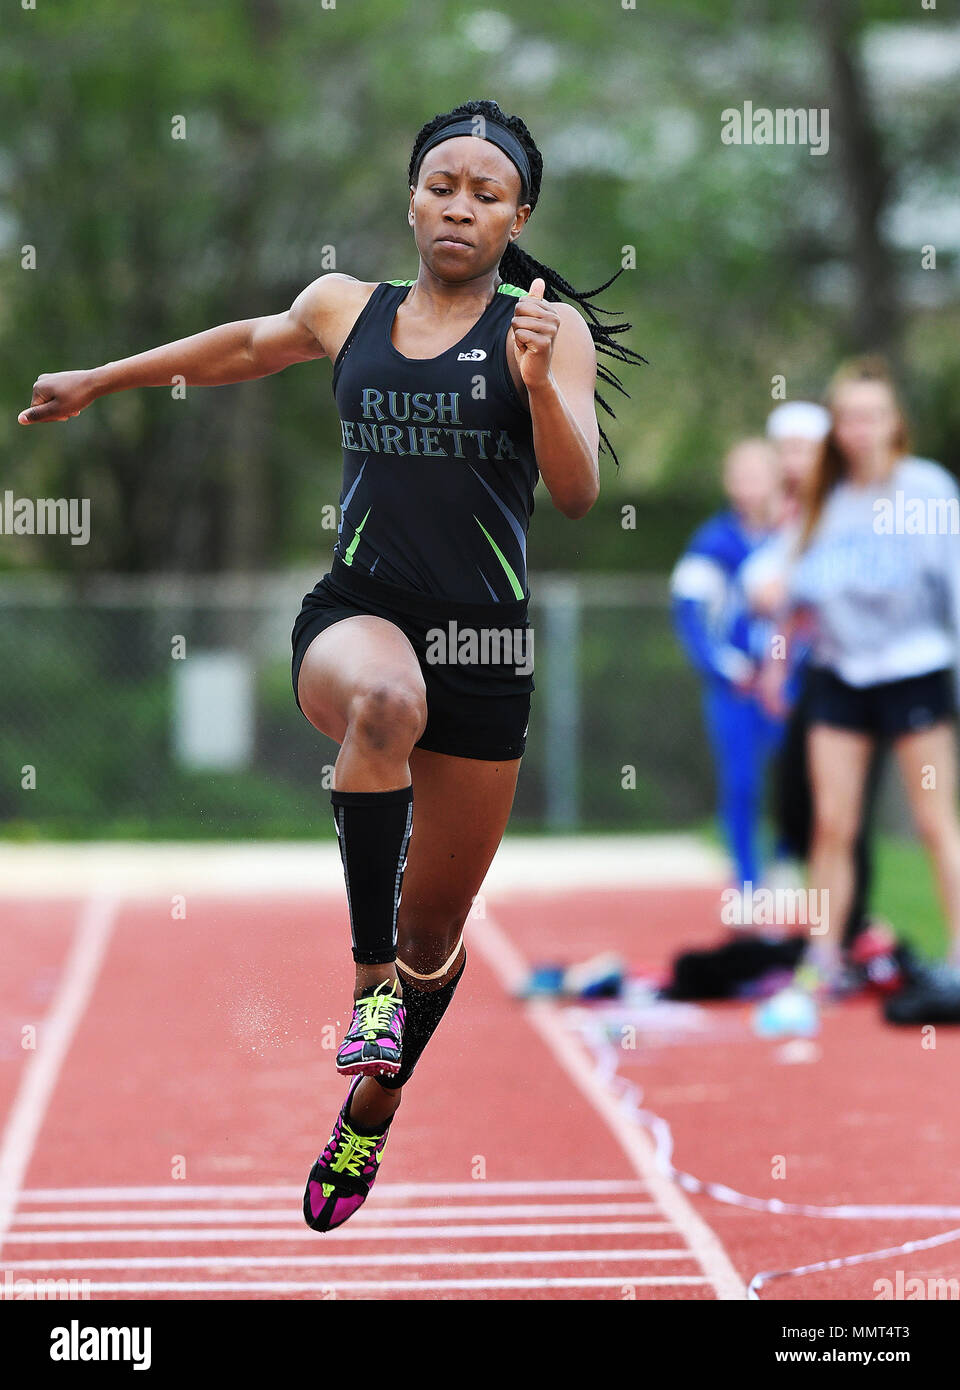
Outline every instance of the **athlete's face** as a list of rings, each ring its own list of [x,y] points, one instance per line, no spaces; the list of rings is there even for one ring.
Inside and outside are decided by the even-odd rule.
[[[776,444],[776,450],[785,486],[792,491],[802,492],[810,480],[821,449],[821,442],[800,436],[787,436],[779,439]]]
[[[518,236],[530,213],[530,204],[517,205],[522,187],[517,166],[496,146],[481,138],[465,134],[446,140],[429,150],[422,161],[417,188],[412,188],[408,216],[421,258],[440,279],[457,281],[473,279],[497,266],[508,243]]]
[[[776,456],[773,449],[762,443],[745,443],[731,450],[725,461],[723,479],[725,490],[734,510],[754,525],[767,525],[772,518],[778,496],[780,479]]]
[[[900,417],[889,388],[881,381],[857,381],[846,383],[838,389],[832,404],[834,437],[843,453],[852,460],[869,457],[878,451],[892,447],[900,424]]]

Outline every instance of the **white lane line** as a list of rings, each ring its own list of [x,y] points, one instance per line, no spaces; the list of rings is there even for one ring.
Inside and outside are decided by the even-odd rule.
[[[52,1005],[40,1026],[37,1050],[29,1054],[0,1142],[0,1250],[18,1202],[20,1192],[62,1065],[92,993],[117,916],[117,902],[108,898],[94,898],[83,904],[70,949]]]
[[[20,1212],[11,1223],[16,1227],[146,1224],[229,1224],[288,1221],[293,1225],[303,1221],[302,1211],[277,1208],[236,1210],[200,1208],[166,1209],[142,1209]],[[560,1204],[509,1204],[485,1206],[413,1207],[359,1210],[352,1219],[360,1224],[393,1221],[415,1221],[489,1220],[507,1218],[650,1216],[663,1215],[656,1203],[564,1203]]]
[[[303,1185],[183,1185],[173,1183],[162,1186],[132,1186],[26,1189],[21,1192],[21,1203],[170,1201],[183,1202],[194,1200],[214,1201],[269,1200],[303,1199]],[[535,1180],[407,1183],[378,1181],[377,1191],[395,1200],[427,1196],[475,1197],[484,1201],[488,1196],[591,1195],[615,1195],[645,1192],[645,1184],[638,1180]]]
[[[694,1209],[680,1189],[657,1167],[654,1148],[646,1129],[624,1110],[616,1097],[599,1080],[583,1047],[565,1025],[562,1011],[550,1000],[534,999],[523,1003],[526,1018],[587,1100],[605,1120],[648,1190],[693,1250],[720,1300],[746,1300],[747,1290],[717,1236]],[[471,923],[470,938],[510,995],[528,974],[527,964],[513,941],[489,914]]]
[[[87,1286],[91,1291],[140,1293],[259,1292],[283,1293],[325,1291],[392,1291],[487,1290],[575,1288],[624,1288],[630,1286],[702,1286],[711,1282],[703,1276],[637,1276],[624,1274],[620,1276],[534,1278],[405,1280],[237,1281],[90,1281]]]
[[[694,1261],[695,1257],[689,1249],[636,1249],[605,1248],[585,1250],[573,1250],[446,1252],[410,1252],[312,1256],[226,1256],[126,1257],[5,1261],[4,1270],[40,1270],[177,1269],[181,1268],[244,1269],[248,1267],[299,1268],[346,1266],[352,1269],[369,1266],[488,1265],[519,1263],[581,1263],[631,1260],[642,1261]]]
[[[342,1227],[323,1233],[325,1243],[335,1239],[360,1240],[438,1239],[449,1240],[506,1236],[533,1237],[639,1234],[678,1234],[672,1222],[615,1221],[603,1222],[578,1221],[574,1222],[437,1226],[379,1226],[366,1228]],[[26,1244],[151,1243],[181,1240],[214,1243],[226,1241],[284,1241],[317,1238],[317,1234],[304,1224],[302,1230],[289,1227],[269,1229],[255,1227],[234,1229],[156,1228],[11,1233],[7,1239],[10,1244]]]

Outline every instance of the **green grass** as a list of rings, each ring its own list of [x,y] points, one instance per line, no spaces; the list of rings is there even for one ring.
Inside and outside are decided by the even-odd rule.
[[[925,852],[918,843],[881,834],[876,842],[875,877],[872,906],[876,914],[889,920],[898,936],[931,956],[942,956],[946,951],[948,936],[932,867]]]

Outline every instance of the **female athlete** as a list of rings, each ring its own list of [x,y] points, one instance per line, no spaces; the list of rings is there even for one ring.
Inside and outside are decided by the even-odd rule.
[[[602,325],[589,301],[613,281],[582,294],[516,245],[536,206],[541,188],[542,158],[524,122],[483,99],[434,117],[416,135],[409,167],[409,220],[420,260],[416,279],[364,282],[342,273],[325,274],[304,289],[286,313],[230,323],[98,369],[39,376],[21,423],[69,419],[102,394],[138,386],[166,386],[178,373],[189,385],[218,385],[262,377],[307,360],[329,357],[342,434],[341,521],[330,570],[305,598],[292,632],[294,694],[307,720],[339,744],[331,800],[345,877],[355,970],[354,1010],[335,1065],[353,1080],[329,1140],[310,1172],[304,1198],[304,1219],[319,1232],[341,1225],[369,1195],[405,1083],[451,1000],[466,964],[463,925],[507,826],[524,749],[533,682],[527,613],[526,538],[538,475],[563,515],[581,519],[598,498],[600,440],[613,452],[596,416],[597,375],[623,391],[618,378],[597,365],[596,349],[627,362],[646,360],[614,341],[630,324]]]

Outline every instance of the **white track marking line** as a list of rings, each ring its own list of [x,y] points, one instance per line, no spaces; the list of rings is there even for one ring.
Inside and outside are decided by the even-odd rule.
[[[656,1166],[654,1147],[645,1129],[630,1116],[597,1077],[583,1047],[566,1026],[562,1011],[550,1001],[533,999],[522,1004],[528,1021],[581,1092],[606,1122],[646,1186],[694,1252],[720,1300],[746,1300],[747,1290],[716,1235],[698,1214],[681,1191]],[[508,993],[513,994],[528,972],[527,963],[507,934],[489,914],[471,923],[470,941],[477,947]]]
[[[599,1250],[485,1251],[466,1254],[462,1252],[410,1252],[312,1256],[227,1256],[125,1257],[11,1261],[4,1263],[4,1270],[104,1270],[205,1268],[210,1269],[244,1269],[248,1267],[301,1268],[344,1266],[354,1269],[367,1266],[488,1265],[519,1263],[579,1263],[633,1260],[655,1261],[668,1260],[693,1262],[696,1258],[689,1249],[604,1249]]]
[[[94,988],[101,964],[117,917],[118,903],[108,898],[93,898],[83,905],[70,949],[53,1002],[39,1029],[39,1045],[26,1062],[0,1141],[0,1250],[16,1209],[22,1183],[31,1159],[61,1067]]]
[[[498,1237],[535,1237],[638,1234],[678,1234],[671,1221],[603,1222],[578,1221],[574,1222],[437,1226],[380,1226],[356,1229],[337,1228],[324,1234],[325,1242],[337,1239],[360,1240],[449,1240]],[[214,1244],[227,1241],[280,1241],[316,1239],[317,1234],[304,1224],[301,1229],[287,1227],[270,1229],[256,1227],[231,1229],[171,1228],[10,1232],[7,1243],[21,1245],[111,1243],[151,1243],[181,1240]]]
[[[165,1201],[186,1202],[192,1200],[221,1201],[302,1199],[303,1186],[285,1185],[268,1186],[211,1184],[207,1185],[181,1185],[175,1182],[162,1186],[149,1186],[24,1189],[20,1195],[20,1203],[138,1201]],[[377,1181],[377,1191],[395,1200],[420,1197],[469,1196],[484,1200],[489,1196],[590,1195],[640,1194],[647,1189],[640,1181],[572,1180],[536,1180],[409,1183]]]
[[[301,1292],[353,1290],[392,1291],[487,1290],[575,1288],[602,1288],[640,1286],[707,1285],[710,1281],[702,1276],[609,1276],[527,1279],[374,1280],[276,1281],[89,1281],[90,1291],[144,1293],[167,1292],[181,1294],[205,1292]]]
[[[77,899],[110,893],[125,899],[169,901],[170,893],[212,897],[302,904],[306,900],[341,912],[343,871],[335,838],[322,842],[168,842],[153,844],[134,842],[53,843],[32,845],[0,843],[0,894],[5,898]],[[575,889],[658,886],[684,889],[694,885],[722,890],[728,876],[727,856],[694,835],[632,833],[552,837],[505,836],[481,890],[487,895]]]
[[[22,1212],[15,1216],[11,1226],[18,1228],[53,1226],[164,1224],[230,1224],[267,1222],[299,1224],[303,1219],[302,1212],[277,1208],[238,1211],[196,1208],[168,1209],[54,1211]],[[556,1204],[469,1206],[398,1208],[359,1210],[352,1219],[358,1224],[419,1221],[488,1220],[510,1218],[581,1217],[619,1217],[662,1216],[662,1211],[656,1203],[570,1203]]]

